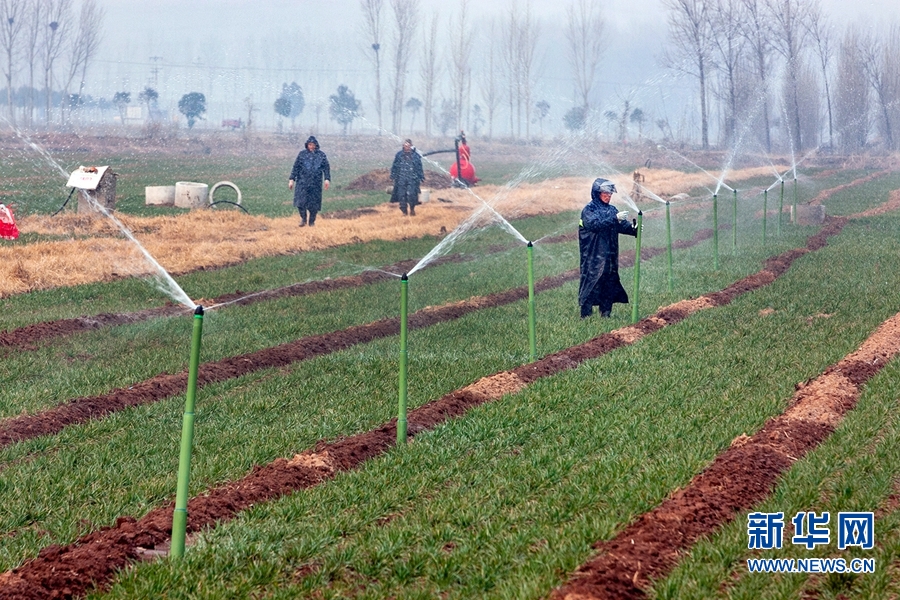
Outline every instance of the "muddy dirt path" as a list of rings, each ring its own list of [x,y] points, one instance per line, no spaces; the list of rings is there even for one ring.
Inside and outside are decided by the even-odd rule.
[[[410,412],[408,416],[408,435],[412,437],[446,420],[463,414],[472,407],[520,390],[538,379],[575,367],[585,360],[595,358],[687,317],[697,311],[727,304],[742,294],[769,284],[788,269],[794,260],[825,245],[827,238],[840,232],[847,219],[831,219],[822,231],[809,239],[805,248],[790,251],[766,261],[764,270],[736,282],[724,290],[667,307],[631,326],[598,336],[587,342],[547,356],[533,363],[489,376]],[[140,519],[121,517],[114,526],[90,534],[67,546],[50,546],[41,551],[38,557],[9,572],[0,575],[0,600],[11,598],[79,597],[92,587],[109,581],[117,570],[132,562],[156,556],[170,541],[172,504],[153,510]],[[374,430],[332,442],[321,442],[312,450],[256,468],[245,478],[210,490],[207,494],[191,499],[188,506],[188,530],[196,532],[228,519],[253,504],[275,498],[292,491],[311,487],[386,451],[396,443],[396,424],[394,419]],[[745,501],[747,489],[769,489],[772,467],[768,461],[730,466],[730,489],[743,489],[741,498],[733,502]],[[815,429],[815,435],[804,433],[810,426],[801,419],[785,419],[785,428],[795,423],[804,425],[798,437],[816,444],[831,430],[826,427]],[[858,386],[875,373],[870,367],[864,372],[851,371]]]

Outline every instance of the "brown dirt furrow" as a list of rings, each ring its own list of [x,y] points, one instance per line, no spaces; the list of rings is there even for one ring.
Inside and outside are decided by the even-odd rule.
[[[111,579],[115,571],[147,555],[147,550],[166,545],[171,535],[171,516],[174,505],[170,504],[147,513],[143,518],[122,517],[111,527],[94,532],[66,546],[51,546],[41,551],[38,557],[9,572],[0,575],[0,600],[32,598],[68,598],[82,595],[94,586],[102,586]],[[396,421],[392,420],[371,431],[330,442],[322,441],[312,450],[256,468],[246,478],[226,484],[188,501],[188,531],[196,532],[231,518],[238,512],[254,504],[275,498],[291,491],[311,487],[341,471],[348,470],[388,450],[396,441]],[[694,312],[718,305],[708,296],[692,301],[685,301],[660,309],[656,314],[622,330],[602,334],[587,342],[550,355],[530,364],[489,376],[411,411],[408,416],[408,436],[413,436],[446,420],[463,414],[472,407],[501,398],[505,394],[514,393],[539,378],[573,368],[583,361],[600,356],[671,323],[678,322]],[[741,506],[747,496],[767,493],[771,486],[768,479],[758,483],[759,474],[773,473],[772,478],[786,468],[805,440],[819,438],[831,431],[822,425],[788,439],[774,426],[766,430],[773,432],[752,443],[735,446],[732,458],[720,468],[723,477],[730,478],[726,489],[741,491],[728,502],[713,505],[717,512],[699,511],[704,517],[694,519],[704,530],[715,527]],[[675,558],[666,547],[659,547],[655,557],[667,557],[667,565]],[[687,506],[694,507],[705,502],[705,496],[694,493]],[[710,477],[716,486],[722,483],[706,472],[697,478]],[[578,273],[569,272],[556,276],[561,281]],[[524,290],[509,290],[505,295],[521,294]],[[426,311],[419,311],[420,319],[431,317]],[[626,570],[632,568],[627,559],[623,564]],[[747,462],[747,455],[757,462]]]

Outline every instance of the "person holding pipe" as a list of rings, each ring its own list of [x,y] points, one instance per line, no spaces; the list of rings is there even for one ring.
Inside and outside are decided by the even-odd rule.
[[[320,150],[319,144],[315,136],[310,136],[295,160],[288,183],[288,189],[294,191],[293,204],[298,210],[301,217],[300,227],[307,226],[307,210],[309,215],[309,226],[314,226],[317,213],[321,210],[323,189],[328,191],[330,184],[330,167],[326,154]]]
[[[620,211],[610,203],[612,195],[617,191],[613,182],[599,177],[593,183],[591,190],[591,201],[583,209],[579,223],[580,279],[578,298],[582,319],[592,316],[594,306],[598,306],[601,317],[610,317],[613,303],[628,303],[628,296],[620,281],[618,270],[618,235],[637,236],[637,227],[628,221],[628,211]]]
[[[425,178],[421,157],[413,145],[411,139],[406,139],[403,143],[402,149],[396,153],[389,176],[393,181],[393,186],[391,202],[398,202],[401,212],[405,215],[415,216],[415,207],[419,202],[420,184]]]

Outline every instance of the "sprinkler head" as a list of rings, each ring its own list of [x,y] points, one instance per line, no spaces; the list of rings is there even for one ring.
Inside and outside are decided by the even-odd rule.
[[[197,305],[197,306],[194,311],[194,315],[197,316],[203,316],[204,314],[204,310],[202,305]]]
[[[533,243],[532,241],[528,241],[527,243],[527,247],[531,248],[532,246],[533,248]]]
[[[409,274],[405,273],[401,276],[401,281],[408,281],[408,275]]]

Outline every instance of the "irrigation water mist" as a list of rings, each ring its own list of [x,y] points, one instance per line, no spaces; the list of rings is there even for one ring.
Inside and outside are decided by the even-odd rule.
[[[426,266],[430,261],[444,253],[467,229],[463,229],[467,225],[470,230],[473,225],[481,220],[483,214],[487,211],[491,212],[492,220],[498,223],[514,237],[526,245],[528,240],[504,217],[494,209],[492,205],[483,199],[468,186],[463,187],[475,198],[481,202],[481,207],[472,216],[457,227],[451,234],[447,236],[419,261],[406,275],[407,277]],[[449,177],[449,171],[432,159],[422,156],[418,149],[414,149],[425,161],[442,172]],[[390,136],[398,142],[402,143],[402,138],[397,134],[379,127],[378,130]],[[374,126],[376,125],[363,117],[359,118]]]
[[[205,311],[208,313],[214,310],[245,301],[249,299],[263,295],[276,295],[281,291],[300,285],[302,285],[316,281],[322,281],[319,279],[308,278],[302,281],[297,281],[293,283],[273,289],[267,289],[253,293],[249,293],[238,298],[233,299],[226,302],[222,302],[205,307]],[[343,261],[337,261],[338,263],[348,265],[353,268],[348,270],[333,274],[326,278],[326,280],[334,277],[345,277],[355,275],[369,271],[382,273],[398,279],[401,275],[375,267],[357,265]]]
[[[550,160],[532,165],[522,170],[492,197],[490,202],[484,200],[470,187],[464,188],[483,204],[449,234],[411,269],[408,274],[410,276],[425,266],[437,257],[445,253],[465,234],[472,230],[487,217],[492,223],[498,223],[519,241],[526,245],[530,242],[505,218],[492,207],[499,201],[508,196],[511,191],[519,187],[522,183],[535,178],[536,174],[545,172],[549,168],[556,168],[564,154],[564,150],[558,150],[550,154]],[[428,162],[449,175],[447,171],[440,165],[427,158]]]
[[[153,268],[154,272],[153,276],[156,288],[193,311],[196,305],[170,275],[150,254],[138,241],[127,227],[110,213],[107,209],[98,203],[88,194],[83,190],[79,190],[91,206],[108,218],[116,225],[125,237],[135,244],[142,255]],[[67,180],[70,174],[43,148],[14,126],[5,118],[0,116],[20,139],[41,156],[47,163],[58,171]]]
[[[192,310],[197,306],[171,276],[139,242],[128,228],[103,206],[83,190],[79,190],[92,206],[112,221],[129,240],[133,242],[143,256],[154,269],[154,280],[159,289],[181,304]]]
[[[705,169],[696,164],[696,163],[685,156],[661,144],[658,144],[656,149],[670,153],[680,158],[698,169],[709,176],[712,179],[717,181],[717,178]],[[703,186],[712,194],[716,193],[712,189],[706,186]]]

